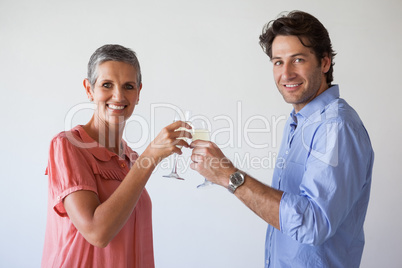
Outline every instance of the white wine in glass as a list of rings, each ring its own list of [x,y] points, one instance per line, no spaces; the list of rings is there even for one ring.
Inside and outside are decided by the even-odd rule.
[[[210,141],[210,133],[208,129],[194,129],[192,135],[192,139],[193,141],[198,140]]]
[[[194,128],[192,134],[192,139],[193,141],[198,140],[210,141],[210,132],[203,124],[203,128]],[[197,188],[200,188],[214,184],[206,179],[205,179],[203,183],[197,186]]]

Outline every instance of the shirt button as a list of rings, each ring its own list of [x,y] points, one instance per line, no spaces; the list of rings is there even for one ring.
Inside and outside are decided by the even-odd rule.
[[[286,155],[289,154],[289,151],[286,151],[285,153]]]
[[[121,167],[125,167],[125,163],[121,163]]]

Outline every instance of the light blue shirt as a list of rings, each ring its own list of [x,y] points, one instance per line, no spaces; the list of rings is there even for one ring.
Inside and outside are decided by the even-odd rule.
[[[369,201],[374,154],[368,134],[357,113],[343,99],[339,98],[339,87],[334,85],[315,98],[297,113],[292,112],[285,126],[283,137],[275,168],[271,187],[284,191],[280,204],[280,231],[269,225],[267,231],[265,251],[265,267],[289,267],[293,268],[320,267],[335,267],[350,268],[359,267],[365,241],[364,237],[363,226]]]

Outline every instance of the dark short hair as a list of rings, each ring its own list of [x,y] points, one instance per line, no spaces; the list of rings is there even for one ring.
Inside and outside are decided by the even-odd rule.
[[[310,14],[305,12],[296,10],[288,13],[287,15],[282,15],[276,19],[269,22],[263,27],[263,31],[259,38],[260,40],[260,44],[266,54],[272,59],[272,44],[276,36],[297,36],[303,45],[312,49],[318,60],[320,62],[323,57],[327,55],[331,60],[331,65],[329,70],[326,74],[326,81],[329,86],[333,80],[333,68],[334,62],[333,60],[336,54],[332,48],[332,44],[327,30],[319,20]],[[303,38],[309,42],[307,43],[303,42]]]
[[[137,73],[137,85],[139,86],[142,81],[141,71],[139,62],[135,52],[132,50],[123,46],[114,44],[108,44],[98,48],[92,55],[88,63],[88,70],[87,77],[91,85],[94,85],[98,77],[97,70],[98,66],[103,63],[107,61],[115,61],[128,63],[134,67]]]

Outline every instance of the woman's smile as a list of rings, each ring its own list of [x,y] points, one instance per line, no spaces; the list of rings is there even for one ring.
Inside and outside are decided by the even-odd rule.
[[[137,70],[131,65],[125,62],[107,61],[97,67],[98,77],[94,85],[87,89],[87,93],[91,95],[97,105],[97,110],[96,112],[98,119],[108,124],[119,124],[123,123],[131,116],[138,101],[141,88],[141,84],[138,84],[137,79]]]

